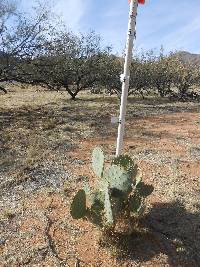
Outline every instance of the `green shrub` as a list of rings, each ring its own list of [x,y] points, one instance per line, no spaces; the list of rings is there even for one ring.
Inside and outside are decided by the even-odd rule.
[[[92,164],[93,170],[99,179],[99,181],[96,189],[92,190],[88,184],[85,184],[84,188],[76,194],[71,205],[71,216],[75,219],[89,219],[94,224],[98,226],[103,230],[115,230],[118,221],[131,222],[133,218],[138,219],[143,213],[145,209],[145,200],[153,191],[153,186],[144,184],[139,174],[138,167],[128,155],[123,155],[116,158],[111,162],[110,166],[105,166],[103,151],[99,148],[94,148],[92,155]]]

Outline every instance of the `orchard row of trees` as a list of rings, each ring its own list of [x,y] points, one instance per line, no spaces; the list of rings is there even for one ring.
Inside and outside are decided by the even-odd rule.
[[[194,90],[200,86],[200,65],[195,64],[191,62],[184,62],[180,57],[178,53],[172,53],[166,56],[161,51],[159,56],[155,56],[152,52],[148,53],[148,52],[141,57],[132,61],[130,79],[131,77],[131,87],[130,94],[137,92],[143,95],[146,93],[158,93],[161,97],[178,98],[181,100],[194,99],[198,100],[199,96]]]
[[[113,54],[111,47],[103,47],[100,36],[93,32],[86,34],[74,34],[66,30],[65,26],[56,17],[50,10],[40,4],[31,11],[32,16],[19,12],[17,5],[10,0],[1,0],[0,5],[0,89],[6,92],[5,88],[1,86],[2,82],[17,81],[22,83],[39,84],[46,86],[52,90],[66,90],[70,95],[72,99],[75,99],[79,92],[86,89],[101,91],[101,88],[110,94],[116,93],[120,96],[121,88],[120,75],[123,69],[123,58]],[[133,58],[131,65],[130,80],[130,89],[129,94],[134,94],[138,93],[143,97],[148,94],[157,93],[162,97],[177,97],[181,99],[193,98],[197,99],[198,95],[189,90],[200,85],[200,68],[190,63],[185,63],[174,53],[166,56],[162,52],[157,56],[151,51],[143,54],[137,57]]]

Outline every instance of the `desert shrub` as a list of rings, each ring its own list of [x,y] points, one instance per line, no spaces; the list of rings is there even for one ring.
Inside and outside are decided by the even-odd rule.
[[[114,232],[119,224],[123,224],[128,226],[129,230],[133,231],[139,219],[145,211],[145,200],[153,191],[153,186],[145,184],[142,180],[138,167],[129,155],[124,155],[114,158],[109,166],[106,166],[104,160],[104,154],[100,148],[95,148],[92,154],[92,165],[94,173],[99,179],[96,188],[90,188],[89,184],[85,184],[84,188],[78,191],[73,200],[71,207],[71,216],[75,219],[87,219],[100,228],[103,232]]]

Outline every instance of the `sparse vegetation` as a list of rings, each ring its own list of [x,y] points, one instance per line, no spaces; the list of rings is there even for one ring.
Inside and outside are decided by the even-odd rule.
[[[159,56],[150,50],[132,58],[125,138],[125,155],[118,157],[114,157],[117,126],[110,123],[110,116],[117,116],[121,91],[120,75],[122,71],[123,58],[113,53],[111,47],[104,47],[100,36],[94,32],[75,34],[67,30],[49,8],[37,2],[30,15],[19,11],[18,1],[0,0],[0,7],[0,229],[0,266],[11,267],[20,266],[91,267],[154,266],[199,266],[200,258],[200,197],[199,182],[200,164],[199,105],[200,66],[197,56],[177,51],[166,56],[161,49]],[[88,166],[92,163],[93,172]]]
[[[91,161],[91,152],[95,146],[102,146],[106,155],[113,155],[115,150],[116,126],[110,125],[110,116],[117,113],[119,102],[116,96],[98,95],[90,95],[87,91],[80,93],[81,98],[74,102],[63,92],[48,91],[43,88],[28,86],[24,89],[19,85],[15,84],[10,87],[11,93],[0,96],[0,131],[1,135],[0,180],[1,193],[0,202],[2,209],[0,216],[3,227],[0,236],[0,246],[2,254],[2,262],[10,266],[20,265],[25,266],[28,261],[34,266],[36,260],[39,265],[49,266],[62,264],[72,266],[79,261],[82,266],[96,266],[100,263],[104,266],[123,266],[123,264],[131,264],[137,266],[136,261],[142,266],[155,264],[159,265],[170,264],[174,261],[175,266],[187,264],[194,266],[199,262],[199,241],[198,236],[199,214],[198,182],[199,164],[199,143],[198,139],[199,125],[199,103],[189,102],[171,102],[161,98],[148,97],[144,100],[139,97],[130,96],[128,100],[126,138],[126,154],[132,155],[143,174],[143,181],[148,184],[153,184],[155,188],[154,192],[149,196],[145,213],[138,222],[133,233],[129,234],[128,227],[116,228],[115,233],[106,239],[101,237],[98,227],[93,227],[90,221],[72,220],[70,213],[70,206],[74,195],[83,185],[87,180],[91,188],[98,187],[99,178],[91,172],[88,167]],[[6,218],[6,210],[14,212],[14,217]],[[110,156],[105,156],[105,168],[112,159]]]

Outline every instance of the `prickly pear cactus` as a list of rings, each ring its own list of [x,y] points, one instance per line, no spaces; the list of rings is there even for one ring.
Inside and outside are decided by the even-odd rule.
[[[104,176],[103,178],[106,180],[110,188],[113,189],[111,188],[117,189],[125,194],[129,194],[131,192],[132,188],[132,177],[130,173],[126,171],[122,168],[121,167],[116,165],[112,165],[105,171]]]
[[[84,190],[79,190],[77,194],[75,196],[71,205],[71,209],[70,210],[71,216],[75,219],[80,219],[85,217],[87,212],[86,203],[86,195]]]
[[[121,155],[123,156],[119,156],[115,158],[112,162],[112,164],[117,165],[122,167],[126,170],[128,171],[129,170],[134,166],[134,162],[133,162],[132,158],[127,155]]]
[[[129,201],[129,207],[130,211],[136,214],[139,214],[141,209],[142,209],[143,204],[143,200],[141,196],[137,193],[133,194],[135,195],[130,196]]]
[[[138,174],[138,168],[137,164],[135,164],[133,160],[130,156],[126,155],[122,155],[117,157],[113,160],[112,165],[117,165],[121,167],[129,173],[131,174],[133,180],[135,180]]]
[[[105,190],[105,195],[104,208],[105,214],[104,212],[105,218],[105,224],[108,226],[112,226],[114,222],[112,209],[112,205],[111,203],[109,191],[108,187],[106,187]]]
[[[98,147],[94,149],[92,155],[92,165],[94,173],[100,178],[100,176],[101,178],[104,170],[104,154],[102,150],[100,150],[102,149]]]
[[[104,221],[103,223],[104,205],[104,199],[105,197],[102,191],[97,190],[93,192],[92,192],[90,197],[91,201],[91,205],[89,210],[88,219],[94,224],[100,227],[103,227]]]
[[[93,223],[101,228],[107,227],[108,228],[113,229],[117,223],[118,220],[124,215],[130,219],[134,216],[138,217],[142,215],[145,209],[145,200],[153,191],[153,186],[147,185],[142,181],[142,177],[137,166],[129,155],[124,155],[115,158],[106,169],[104,165],[104,155],[101,148],[94,148],[92,155],[92,165],[94,173],[98,176],[99,182],[96,189],[92,190],[88,184],[84,184],[84,189],[79,191],[72,202],[71,209],[71,214],[74,219],[87,218]],[[86,208],[86,197],[89,204]]]
[[[147,197],[153,192],[154,188],[152,185],[146,185],[144,182],[140,181],[136,186],[136,190],[140,196],[144,197],[145,198]]]

